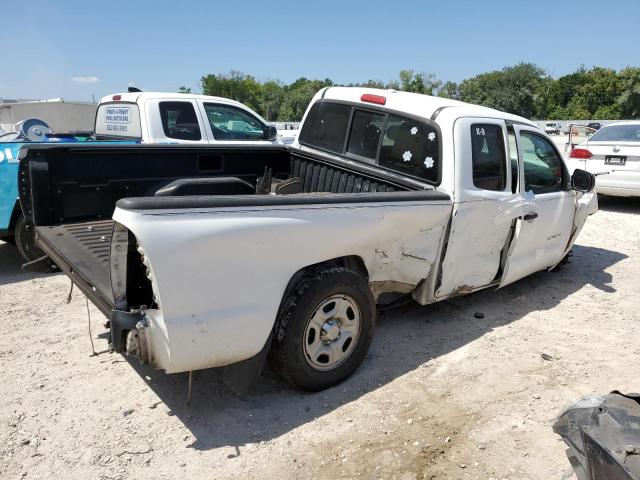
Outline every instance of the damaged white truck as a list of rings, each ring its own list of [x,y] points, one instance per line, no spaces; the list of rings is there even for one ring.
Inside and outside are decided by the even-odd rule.
[[[34,225],[39,245],[108,318],[111,349],[134,356],[170,373],[225,366],[225,380],[238,391],[245,389],[269,357],[276,370],[295,387],[311,391],[327,388],[349,377],[363,360],[372,340],[376,321],[376,307],[401,292],[423,305],[490,287],[502,287],[535,272],[556,266],[568,253],[589,214],[597,211],[593,174],[578,169],[570,176],[560,153],[542,130],[524,118],[451,100],[389,90],[332,87],[319,91],[304,116],[299,137],[292,146],[43,145],[22,149],[20,166],[21,202],[26,218]]]

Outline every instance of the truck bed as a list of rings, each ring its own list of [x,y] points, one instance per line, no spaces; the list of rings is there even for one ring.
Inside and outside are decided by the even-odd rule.
[[[103,220],[50,226],[39,226],[35,227],[40,246],[45,252],[59,267],[63,272],[69,276],[84,293],[90,297],[104,314],[108,315],[114,307],[112,291],[110,281],[109,264],[110,246],[114,220]]]
[[[239,146],[109,145],[89,146],[48,145],[31,147],[23,150],[20,167],[20,202],[27,221],[36,229],[36,243],[108,318],[116,307],[110,279],[110,247],[114,224],[111,218],[117,203],[123,207],[142,209],[173,208],[209,208],[251,206],[295,206],[313,204],[383,203],[392,201],[441,200],[449,197],[433,190],[428,191],[403,182],[399,176],[376,170],[366,165],[336,163],[333,159],[291,151],[281,146]],[[217,178],[235,179],[233,185],[243,183],[244,189],[223,194],[187,194],[183,196],[157,195],[161,190],[183,179],[206,181]],[[135,248],[128,259],[127,280],[129,306],[149,305],[152,295],[144,267],[135,256]],[[300,180],[300,194],[266,195],[246,194],[246,185],[255,186],[267,167],[277,179],[295,178]]]

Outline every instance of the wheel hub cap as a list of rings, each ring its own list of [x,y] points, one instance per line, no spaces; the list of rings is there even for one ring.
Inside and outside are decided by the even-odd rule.
[[[358,304],[352,297],[345,295],[333,295],[320,302],[311,315],[305,328],[305,334],[303,338],[303,346],[306,359],[309,365],[316,370],[325,371],[334,369],[344,362],[351,354],[357,345],[361,324],[361,313]]]
[[[332,319],[323,324],[320,335],[321,339],[326,343],[329,343],[336,340],[340,334],[340,325],[336,320]]]

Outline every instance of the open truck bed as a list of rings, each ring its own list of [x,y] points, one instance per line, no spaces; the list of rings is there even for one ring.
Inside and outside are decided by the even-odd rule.
[[[403,184],[402,179],[372,174],[369,167],[337,167],[329,161],[298,154],[292,155],[286,147],[277,145],[246,146],[128,145],[84,145],[37,145],[24,150],[20,169],[21,189],[21,204],[30,223],[34,226],[38,245],[75,283],[108,318],[116,307],[111,285],[109,265],[110,246],[114,223],[111,219],[117,201],[126,198],[144,199],[144,203],[156,208],[176,203],[211,207],[246,203],[294,205],[298,203],[327,203],[365,201],[366,194],[348,200],[339,196],[331,199],[330,193],[346,194],[350,193],[367,194],[413,190],[411,184]],[[247,185],[254,187],[267,167],[275,178],[299,177],[302,193],[322,193],[322,197],[308,196],[287,199],[280,195],[247,196]],[[205,182],[217,179],[235,179],[224,192],[217,190],[208,195],[189,195],[179,198],[158,196],[161,190],[172,192],[168,186],[181,179],[198,182]],[[145,277],[144,269],[135,274]],[[129,278],[128,284],[138,283]]]

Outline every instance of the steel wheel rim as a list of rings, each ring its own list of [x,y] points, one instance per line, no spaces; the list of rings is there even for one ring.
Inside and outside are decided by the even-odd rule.
[[[362,319],[361,311],[356,301],[348,295],[333,295],[320,302],[311,315],[306,324],[303,340],[303,347],[307,363],[316,370],[325,371],[334,369],[346,361],[353,352],[358,340]]]

